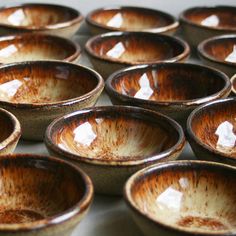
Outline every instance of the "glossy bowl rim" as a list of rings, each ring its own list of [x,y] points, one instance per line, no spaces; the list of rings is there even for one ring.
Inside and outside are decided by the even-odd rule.
[[[126,203],[136,214],[138,214],[145,219],[155,224],[155,227],[159,227],[165,230],[171,231],[172,233],[176,233],[190,235],[197,235],[202,236],[207,235],[211,236],[215,235],[224,236],[231,236],[235,235],[235,232],[219,233],[215,232],[209,233],[211,232],[199,232],[187,230],[166,224],[156,219],[152,216],[144,212],[136,205],[131,193],[131,189],[135,182],[135,181],[139,181],[139,178],[143,177],[144,180],[146,178],[145,173],[148,175],[149,173],[162,170],[170,167],[174,167],[177,169],[183,167],[190,167],[193,171],[195,166],[206,166],[214,168],[219,168],[224,169],[232,171],[231,172],[236,171],[236,167],[228,165],[221,163],[205,161],[191,160],[178,160],[176,161],[170,161],[163,163],[158,163],[140,170],[135,173],[130,177],[129,177],[124,186],[123,192],[123,196]]]
[[[90,91],[78,97],[73,98],[55,102],[37,103],[25,103],[9,102],[1,100],[0,101],[0,106],[4,104],[4,107],[8,107],[16,109],[18,108],[25,109],[50,109],[55,108],[62,107],[79,103],[85,101],[85,100],[90,98],[96,94],[100,94],[102,91],[104,87],[104,83],[103,79],[99,73],[98,73],[94,70],[82,65],[69,62],[54,60],[38,60],[36,61],[28,61],[13,63],[0,65],[0,70],[5,68],[19,66],[35,65],[40,64],[44,65],[44,64],[59,65],[66,65],[72,68],[76,68],[79,70],[83,69],[82,70],[86,71],[92,75],[97,81],[97,85]]]
[[[136,65],[149,64],[153,64],[159,62],[174,62],[186,59],[189,56],[190,52],[190,47],[187,42],[177,37],[162,34],[158,34],[150,32],[133,32],[125,31],[127,32],[117,31],[113,31],[115,32],[110,32],[96,35],[88,39],[88,40],[85,45],[85,50],[87,54],[91,57],[104,62],[109,63],[123,65],[127,66]],[[173,44],[174,43],[180,45],[183,49],[181,53],[174,57],[168,58],[170,59],[161,60],[157,60],[153,59],[149,61],[142,62],[132,61],[124,61],[117,59],[116,59],[109,57],[100,56],[96,53],[94,51],[91,46],[92,44],[93,43],[100,39],[115,37],[119,38],[121,36],[130,36],[128,35],[132,35],[135,37],[142,37],[146,35],[150,37],[166,39],[171,40]]]
[[[182,152],[185,145],[185,137],[184,132],[181,126],[177,122],[170,118],[160,113],[138,107],[128,106],[115,106],[109,105],[111,106],[102,106],[87,108],[74,112],[68,114],[62,117],[55,119],[47,128],[45,134],[44,142],[47,148],[58,154],[64,158],[71,160],[76,162],[77,161],[100,166],[113,167],[111,166],[119,167],[136,166],[145,164],[160,160],[163,160],[175,154],[175,153]],[[161,152],[155,154],[140,158],[130,158],[122,159],[122,156],[118,159],[106,160],[99,158],[91,158],[80,156],[71,152],[65,150],[59,147],[52,139],[52,130],[54,126],[61,123],[63,124],[68,118],[72,117],[76,117],[84,114],[90,112],[94,112],[98,113],[104,111],[119,111],[121,108],[123,112],[124,111],[131,111],[137,113],[141,112],[141,114],[149,115],[153,117],[160,118],[171,127],[178,133],[178,139],[174,145],[167,149]]]
[[[9,224],[0,224],[0,233],[16,233],[34,231],[38,231],[47,228],[62,224],[78,217],[82,214],[86,212],[93,200],[94,190],[92,182],[89,176],[82,170],[74,164],[64,160],[54,157],[48,155],[28,154],[21,154],[10,154],[1,156],[1,159],[25,159],[28,163],[31,160],[41,160],[47,162],[55,163],[59,163],[64,166],[65,165],[71,169],[74,169],[77,173],[77,175],[80,175],[81,179],[84,183],[85,187],[82,198],[75,204],[71,207],[62,212],[50,217],[46,217],[41,220],[36,221],[27,223]]]
[[[226,161],[227,159],[235,162],[236,164],[236,158],[231,157],[228,155],[222,152],[216,150],[202,142],[195,134],[192,129],[192,122],[196,114],[202,110],[211,109],[211,105],[227,103],[228,102],[235,101],[236,104],[236,98],[230,97],[231,98],[226,98],[213,101],[205,104],[199,107],[192,111],[187,120],[187,132],[190,137],[191,138],[200,146],[206,150],[218,156],[216,157],[219,158],[223,161]],[[216,160],[217,162],[217,159]]]
[[[223,8],[227,9],[230,8],[234,8],[236,12],[236,7],[228,5],[216,5],[214,6],[201,6],[191,7],[185,10],[181,13],[179,17],[180,21],[180,22],[185,23],[192,26],[199,28],[206,29],[218,32],[236,32],[236,26],[234,27],[228,27],[230,28],[222,27],[214,27],[206,26],[202,25],[190,20],[186,17],[186,14],[192,11],[199,10],[213,10],[218,8],[219,9]]]
[[[108,6],[104,7],[98,8],[89,12],[86,17],[85,20],[87,24],[97,27],[103,30],[114,31],[121,31],[128,32],[126,31],[133,32],[137,32],[144,31],[142,32],[148,31],[146,32],[160,33],[164,33],[178,28],[179,27],[179,23],[177,19],[169,13],[155,9],[148,8],[144,7],[128,6]],[[171,19],[172,23],[165,26],[163,26],[152,28],[146,28],[139,30],[126,29],[122,29],[122,31],[120,27],[113,27],[102,24],[97,22],[92,19],[92,15],[101,12],[109,10],[116,10],[121,11],[126,9],[133,10],[133,11],[140,10],[150,11],[154,12],[159,15],[163,18],[167,18]]]
[[[189,106],[194,106],[202,104],[216,99],[230,93],[231,89],[231,84],[230,80],[227,75],[220,71],[210,67],[196,64],[188,63],[181,63],[176,62],[172,63],[157,63],[149,65],[147,64],[140,65],[128,67],[117,71],[110,75],[107,79],[105,83],[105,87],[107,92],[111,94],[115,97],[120,100],[120,99],[124,98],[128,101],[139,105],[148,105],[171,106],[180,106],[180,105],[188,107]],[[199,98],[187,100],[164,101],[158,101],[135,98],[131,96],[122,94],[117,92],[112,85],[112,81],[121,75],[128,73],[131,71],[146,69],[157,68],[157,69],[161,67],[166,67],[168,70],[168,67],[193,67],[206,70],[208,72],[217,74],[225,83],[224,87],[219,91],[211,95]]]
[[[34,7],[40,6],[56,8],[60,8],[66,11],[74,12],[77,16],[75,18],[68,21],[64,21],[60,23],[52,24],[47,25],[39,27],[33,26],[15,26],[10,24],[6,24],[0,23],[0,26],[6,28],[14,29],[19,30],[29,30],[36,31],[53,30],[65,28],[73,25],[82,21],[83,19],[83,17],[81,13],[77,10],[68,6],[58,4],[46,3],[47,2],[41,3],[36,3],[30,2],[28,3],[8,4],[4,6],[0,7],[0,12],[5,10],[9,8],[15,8],[20,9],[24,7],[31,6],[36,6]]]

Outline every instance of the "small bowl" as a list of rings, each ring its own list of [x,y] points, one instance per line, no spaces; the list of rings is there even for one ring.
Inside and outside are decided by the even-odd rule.
[[[235,205],[236,193],[235,185],[236,177],[236,168],[226,165],[209,162],[189,161],[170,162],[152,166],[140,171],[132,176],[125,185],[124,194],[125,199],[135,221],[145,235],[150,236],[157,235],[180,236],[186,235],[191,236],[211,236],[215,235],[219,236],[232,235],[236,235],[236,209]]]
[[[12,114],[9,112],[5,110],[0,108],[0,154],[1,155],[12,153],[14,151],[17,144],[20,138],[21,134],[21,129],[20,124],[16,117]]]
[[[185,144],[185,140],[182,128],[174,121],[158,113],[135,107],[109,106],[107,107],[96,107],[86,109],[69,114],[52,122],[47,129],[45,136],[45,143],[50,153],[72,162],[81,167],[91,178],[94,184],[95,192],[106,194],[121,194],[125,182],[130,175],[146,166],[156,163],[175,159],[179,156],[183,149]]]
[[[199,44],[198,49],[198,53],[202,61],[206,64],[210,66],[220,70],[227,74],[230,78],[231,77],[235,74],[236,74],[236,34],[234,35],[226,35],[218,36],[205,40],[201,43]]]
[[[69,236],[77,225],[86,214],[91,204],[93,197],[93,187],[91,181],[88,176],[77,167],[67,162],[52,157],[33,155],[35,154],[17,154],[15,155],[5,155],[0,157],[1,185],[1,194],[0,229],[1,235],[14,235],[18,236],[22,235],[33,236],[51,236],[55,235],[60,236]]]
[[[0,8],[0,35],[18,34],[16,33],[30,32],[45,33],[69,38],[73,36],[78,30],[82,22],[83,18],[80,12],[74,9],[64,6],[51,4],[39,3],[30,3],[26,4],[23,4],[11,6],[8,6]]]
[[[86,44],[85,48],[91,62],[96,70],[106,78],[111,74],[116,71],[120,69],[124,68],[128,66],[142,64],[151,64],[162,61],[167,62],[185,61],[190,54],[190,50],[188,45],[184,41],[170,36],[164,35],[145,32],[113,32],[109,33],[100,35],[91,38]]]
[[[170,34],[174,34],[178,28],[179,24],[177,20],[171,15],[167,13],[160,11],[152,9],[137,7],[122,6],[120,7],[108,7],[97,9],[89,13],[86,18],[86,22],[89,27],[91,33],[94,35],[105,33],[112,31],[126,31],[141,32],[139,31],[158,33]]]
[[[189,139],[190,144],[193,150],[197,157],[201,160],[206,160],[220,162],[236,166],[236,146],[233,140],[236,127],[235,119],[236,115],[236,98],[230,98],[228,99],[224,99],[212,102],[198,108],[192,112],[188,119],[187,128]]]
[[[201,104],[220,98],[227,97],[231,89],[231,84],[229,78],[224,74],[216,70],[203,66],[184,63],[159,63],[159,64],[135,66],[121,70],[111,75],[106,82],[106,90],[113,104],[128,104],[133,106],[137,106],[160,112],[169,116],[177,121],[185,128],[187,118],[191,111]]]
[[[0,37],[0,63],[8,63],[25,61],[36,60],[61,60],[76,63],[80,57],[81,51],[80,46],[71,41],[71,40],[55,36],[40,34],[32,34],[28,33],[30,34],[25,34]]]
[[[180,16],[180,21],[183,31],[184,37],[189,43],[192,47],[197,47],[199,43],[206,39],[219,35],[236,33],[236,22],[235,17],[236,11],[236,7],[230,6],[215,6],[213,7],[195,7],[185,10]]]
[[[47,126],[52,120],[65,114],[83,108],[93,106],[96,102],[104,87],[104,83],[102,77],[94,71],[83,66],[70,63],[55,61],[33,61],[29,62],[25,62],[2,65],[0,67],[0,107],[7,109],[15,115],[20,121],[22,128],[22,136],[24,139],[35,140],[42,140]]]

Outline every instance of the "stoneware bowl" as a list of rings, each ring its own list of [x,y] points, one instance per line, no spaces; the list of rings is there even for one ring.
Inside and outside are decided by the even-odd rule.
[[[236,33],[236,21],[235,17],[236,11],[236,7],[230,6],[216,6],[212,7],[195,7],[185,10],[180,16],[180,20],[181,26],[183,30],[184,38],[189,42],[191,46],[197,47],[198,44],[204,40],[218,35]]]
[[[34,32],[51,34],[69,38],[76,33],[76,31],[80,28],[83,18],[80,12],[74,9],[64,6],[50,4],[40,3],[30,3],[28,4],[23,4],[4,7],[0,8],[0,35],[6,35],[27,32]]]
[[[190,161],[170,162],[152,166],[140,171],[132,176],[126,183],[124,194],[125,199],[135,221],[145,235],[150,236],[164,235],[173,236],[206,236],[215,235],[219,236],[232,235],[236,235],[236,209],[235,205],[236,193],[235,183],[236,179],[236,168],[226,165],[209,162]]]
[[[5,110],[0,108],[0,151],[0,155],[7,154],[13,152],[18,142],[21,135],[21,129],[20,124],[16,117],[12,114],[9,112]]]
[[[191,111],[201,104],[220,98],[225,97],[230,93],[231,85],[229,78],[224,74],[218,71],[203,66],[184,63],[159,63],[159,64],[135,66],[113,73],[106,82],[106,90],[113,104],[127,104],[142,107],[163,113],[173,118],[185,128],[187,118]]]
[[[231,82],[232,86],[231,95],[235,97],[236,95],[236,74],[232,77],[231,78]]]
[[[0,157],[1,185],[1,194],[0,199],[1,203],[0,220],[0,234],[11,236],[69,236],[75,227],[87,213],[91,204],[93,196],[93,187],[91,181],[88,176],[77,167],[69,163],[52,157],[40,156],[32,154],[17,154],[15,155],[5,155]]]
[[[91,33],[96,35],[97,34],[105,33],[111,31],[143,31],[148,32],[170,34],[174,34],[178,28],[179,24],[177,20],[171,15],[164,12],[152,9],[137,7],[122,6],[120,7],[108,7],[97,9],[89,13],[86,18],[86,22],[89,27]]]
[[[235,74],[236,74],[236,34],[234,35],[229,35],[217,36],[203,41],[198,47],[198,54],[203,62],[206,64],[222,71],[231,77]]]
[[[54,61],[34,61],[30,62],[24,62],[4,65],[0,66],[0,107],[7,109],[15,115],[20,121],[22,128],[22,136],[24,139],[37,140],[42,140],[47,126],[52,120],[65,114],[73,111],[94,105],[103,89],[104,85],[102,77],[94,71],[85,67],[78,65],[64,62]]]
[[[167,62],[171,62],[182,61],[186,60],[190,53],[189,46],[185,42],[181,40],[167,35],[155,34],[147,32],[114,32],[96,36],[87,41],[85,48],[88,55],[94,67],[99,73],[103,75],[105,79],[112,73],[118,70],[131,65],[146,64],[151,64],[162,61]]]
[[[230,98],[228,99],[220,100],[212,102],[198,108],[192,112],[188,120],[187,129],[188,131],[189,141],[194,152],[199,159],[221,162],[228,164],[234,165],[236,166],[236,137],[235,133],[236,127],[236,98]]]
[[[50,153],[72,162],[81,167],[92,179],[97,193],[112,194],[121,194],[125,182],[130,175],[142,168],[149,165],[169,160],[173,160],[177,158],[184,148],[185,140],[182,128],[177,123],[161,114],[135,107],[111,106],[106,107],[100,107],[90,108],[75,112],[58,119],[52,122],[47,129],[45,137],[45,143]]]

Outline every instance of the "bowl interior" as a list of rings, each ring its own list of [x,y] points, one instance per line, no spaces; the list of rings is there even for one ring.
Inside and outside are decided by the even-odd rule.
[[[104,58],[110,60],[115,60],[120,62],[133,63],[139,64],[142,63],[156,61],[170,60],[178,56],[183,53],[185,49],[183,45],[173,38],[161,36],[156,34],[124,34],[122,35],[108,36],[102,37],[98,37],[93,41],[91,43],[91,48],[92,52],[99,57]]]
[[[10,25],[17,27],[29,27],[33,29],[37,29],[38,28],[56,24],[61,23],[72,20],[78,16],[78,13],[74,10],[60,6],[43,4],[26,4],[20,6],[5,8],[0,9],[0,20],[1,24]]]
[[[10,136],[14,130],[14,123],[12,119],[8,114],[1,110],[0,111],[0,125],[1,123],[0,130],[0,144],[1,146],[1,142],[2,142]]]
[[[236,206],[235,202],[236,196],[236,190],[234,186],[236,179],[235,171],[209,166],[205,167],[201,165],[196,167],[188,165],[184,166],[176,164],[175,166],[159,168],[146,173],[135,180],[131,187],[131,197],[134,204],[143,214],[147,215],[156,221],[169,227],[169,226],[176,229],[192,231],[195,233],[214,233],[216,234],[226,232],[231,233],[236,231]]]
[[[99,82],[97,77],[90,71],[85,68],[73,64],[45,61],[43,62],[33,62],[16,64],[12,64],[0,67],[0,89],[1,93],[0,100],[15,103],[44,103],[57,102],[80,97],[95,89]]]
[[[211,40],[204,44],[203,49],[204,53],[205,53],[212,58],[218,60],[218,61],[234,63],[236,64],[236,36],[234,37],[222,37],[217,39]]]
[[[54,128],[51,134],[52,142],[65,150],[83,157],[107,160],[118,160],[123,161],[135,159],[142,159],[146,157],[160,153],[174,146],[178,141],[179,135],[176,129],[162,117],[158,117],[155,115],[144,114],[135,110],[126,109],[122,110],[117,109],[109,110],[103,109],[105,110],[85,112],[82,114],[69,117],[55,124]]]
[[[35,60],[48,60],[46,59],[55,60],[62,60],[66,59],[76,53],[76,48],[71,42],[61,38],[51,36],[37,35],[23,35],[20,36],[0,38],[0,63],[6,63],[26,61]]]
[[[235,146],[236,122],[235,118],[236,116],[236,100],[228,100],[230,101],[217,103],[208,106],[196,112],[192,119],[191,126],[193,132],[197,139],[201,142],[208,146],[212,149],[231,157],[236,158],[236,144]]]
[[[41,159],[23,158],[4,158],[0,160],[1,182],[1,192],[0,201],[1,205],[0,214],[0,224],[12,224],[27,223],[62,214],[66,211],[78,204],[85,194],[86,188],[83,178],[72,167],[56,162]]]
[[[236,28],[236,18],[235,16],[236,12],[236,8],[232,7],[216,7],[212,8],[198,8],[192,9],[186,12],[184,16],[189,20],[194,23],[200,25],[213,28],[221,28],[225,29],[232,28]]]
[[[139,30],[155,28],[164,27],[169,25],[173,23],[174,21],[171,17],[163,13],[155,11],[150,9],[134,8],[119,8],[115,9],[107,9],[95,11],[91,16],[91,19],[98,24],[109,27],[116,28],[122,30],[131,30],[135,31]]]
[[[167,64],[154,67],[150,67],[128,70],[116,75],[111,81],[111,85],[119,94],[126,95],[136,98],[155,101],[175,101],[188,100],[206,97],[216,93],[224,88],[226,82],[224,80],[220,74],[205,68],[181,64]]]

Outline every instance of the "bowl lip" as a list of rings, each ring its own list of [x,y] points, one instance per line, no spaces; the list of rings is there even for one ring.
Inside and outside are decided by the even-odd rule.
[[[45,39],[51,41],[51,44],[53,41],[53,44],[59,43],[61,46],[62,49],[65,45],[73,47],[73,53],[69,55],[65,58],[61,60],[57,59],[60,61],[63,61],[72,62],[78,58],[81,54],[82,50],[79,44],[79,43],[73,41],[73,40],[66,38],[54,35],[48,34],[27,32],[28,33],[11,34],[13,35],[0,36],[0,43],[4,41],[11,41],[20,40],[24,41],[25,40],[34,38],[35,39],[39,38],[40,39]],[[4,64],[8,64],[0,62],[0,65]]]
[[[195,168],[193,167],[198,166],[205,166],[214,168],[214,167],[223,169],[225,170],[236,171],[236,167],[216,162],[201,161],[193,160],[180,160],[176,161],[170,161],[168,162],[155,164],[151,166],[145,168],[133,174],[126,182],[123,192],[123,196],[126,203],[131,209],[140,215],[144,218],[153,223],[157,226],[162,228],[162,229],[174,232],[177,232],[190,235],[203,235],[201,236],[207,235],[212,236],[210,235],[228,236],[235,235],[235,232],[231,233],[230,232],[226,233],[219,233],[215,232],[211,233],[207,232],[196,232],[198,233],[188,230],[182,229],[172,226],[171,226],[160,221],[159,221],[150,215],[146,213],[146,214],[140,209],[135,205],[131,192],[131,188],[136,183],[134,182],[139,180],[139,178],[145,178],[145,174],[149,175],[148,174],[155,171],[160,171],[167,168],[172,167],[190,167],[190,170]]]
[[[0,152],[2,151],[9,146],[13,145],[14,143],[18,142],[18,141],[20,137],[22,132],[21,130],[21,126],[19,120],[10,112],[2,108],[0,108],[0,117],[2,113],[3,114],[6,115],[8,119],[7,121],[13,124],[13,130],[8,137],[1,142],[0,143]]]
[[[82,162],[90,164],[108,167],[123,167],[136,166],[154,162],[159,160],[162,161],[171,156],[177,153],[182,151],[185,145],[185,137],[184,132],[181,126],[177,122],[170,118],[160,113],[138,107],[128,106],[99,106],[97,107],[87,108],[71,113],[59,118],[55,119],[47,128],[45,134],[44,142],[47,148],[60,155],[70,160]],[[96,158],[91,158],[80,156],[71,152],[65,150],[61,148],[53,142],[52,137],[53,129],[55,125],[62,123],[62,124],[68,119],[72,117],[76,117],[90,112],[98,114],[101,112],[118,112],[121,110],[127,112],[127,114],[139,113],[153,117],[160,118],[176,131],[178,134],[178,139],[175,144],[171,147],[159,153],[140,158],[130,158],[122,159],[122,157],[118,159],[112,160],[107,160]]]
[[[227,75],[220,71],[210,67],[196,64],[188,63],[181,63],[176,62],[172,63],[157,63],[150,65],[146,64],[128,67],[124,69],[119,70],[110,75],[107,79],[105,83],[105,87],[107,92],[113,96],[120,100],[125,100],[137,104],[141,105],[145,105],[172,106],[187,106],[185,107],[193,106],[197,106],[204,103],[217,99],[226,95],[230,93],[231,89],[231,84],[230,80]],[[161,67],[167,68],[176,67],[182,67],[182,68],[186,67],[195,68],[207,71],[207,72],[214,73],[225,82],[224,87],[219,91],[213,94],[204,97],[193,99],[185,100],[163,101],[159,101],[149,100],[137,98],[117,92],[112,85],[112,83],[116,78],[133,71],[137,71],[145,70],[163,68]]]
[[[54,60],[40,60],[36,61],[28,61],[12,63],[0,65],[0,72],[2,69],[14,67],[20,66],[18,67],[23,67],[31,65],[33,66],[36,65],[42,65],[42,67],[45,63],[47,65],[51,64],[51,66],[57,66],[59,65],[64,66],[68,66],[73,69],[74,67],[74,70],[82,70],[87,72],[91,74],[97,81],[97,85],[90,91],[78,97],[73,98],[54,102],[38,103],[23,103],[9,102],[1,100],[0,101],[0,106],[9,107],[9,108],[18,109],[16,108],[25,109],[54,109],[75,104],[86,101],[88,99],[89,99],[97,94],[101,93],[104,87],[104,83],[103,79],[100,74],[99,74],[94,70],[82,65],[69,62]]]
[[[85,52],[90,56],[95,59],[109,63],[119,64],[120,65],[127,66],[145,64],[154,64],[161,61],[166,62],[174,62],[186,59],[189,56],[190,52],[190,47],[187,42],[177,37],[162,34],[158,34],[150,32],[144,32],[114,31],[115,32],[110,32],[93,36],[89,39],[88,40],[85,45]],[[163,60],[157,60],[153,59],[149,61],[141,62],[133,61],[129,61],[121,60],[109,57],[100,56],[96,53],[93,50],[91,45],[97,41],[100,40],[104,40],[102,39],[117,37],[115,38],[124,37],[122,36],[128,37],[126,36],[142,37],[146,36],[151,37],[162,39],[164,39],[172,42],[173,43],[177,44],[183,48],[182,52],[176,56]]]
[[[199,56],[207,60],[211,61],[215,63],[219,63],[226,66],[231,66],[235,67],[235,71],[236,69],[236,62],[231,62],[223,60],[221,60],[217,58],[206,52],[205,47],[209,45],[210,44],[214,44],[214,42],[223,42],[220,40],[225,40],[235,39],[236,42],[236,34],[225,34],[227,35],[222,35],[209,38],[203,41],[198,45],[197,49]]]
[[[206,29],[218,32],[236,32],[236,26],[234,27],[214,27],[202,25],[190,20],[186,17],[186,14],[189,13],[193,12],[197,10],[208,10],[225,9],[234,9],[236,12],[236,7],[228,5],[217,5],[213,6],[202,6],[192,7],[185,10],[180,14],[179,18],[181,23],[185,23],[194,27],[203,28],[201,29]]]
[[[107,7],[98,8],[88,13],[85,19],[86,23],[89,25],[97,27],[103,30],[113,31],[138,32],[142,31],[144,32],[163,33],[176,29],[179,27],[179,23],[177,19],[173,16],[170,14],[160,10],[143,7],[129,6],[105,6]],[[173,22],[165,26],[156,27],[152,28],[145,28],[140,30],[124,29],[120,27],[115,27],[109,26],[99,23],[91,18],[93,15],[100,12],[108,11],[110,10],[116,10],[122,12],[122,10],[126,10],[141,11],[141,10],[148,11],[155,13],[163,18],[169,19]]]
[[[0,7],[0,12],[10,8],[15,8],[20,9],[26,7],[38,7],[40,6],[53,8],[54,10],[57,8],[63,9],[63,10],[75,13],[76,17],[70,20],[61,22],[62,23],[50,24],[38,27],[36,26],[15,26],[10,24],[6,24],[0,23],[0,26],[5,28],[9,28],[19,30],[30,30],[37,31],[52,30],[65,28],[71,26],[80,22],[84,19],[81,13],[77,10],[68,6],[58,4],[44,3],[36,3],[28,2],[30,3],[12,4],[7,4],[4,6]]]
[[[92,182],[90,178],[87,174],[74,164],[64,160],[54,157],[46,155],[30,154],[9,154],[1,156],[1,160],[6,159],[25,159],[26,161],[35,160],[40,160],[46,162],[60,163],[60,164],[68,167],[75,170],[79,174],[81,178],[84,183],[85,187],[82,198],[75,204],[71,207],[64,211],[60,213],[50,217],[46,217],[41,220],[33,221],[35,222],[12,224],[0,224],[0,233],[3,232],[11,233],[20,232],[26,232],[34,230],[38,231],[44,228],[48,228],[74,219],[82,214],[86,212],[92,202],[93,198],[94,190]]]
[[[236,103],[236,98],[232,97],[228,98],[226,98],[213,101],[209,103],[207,103],[199,107],[192,111],[187,120],[187,132],[189,137],[200,146],[206,150],[218,156],[217,157],[217,158],[222,160],[223,161],[230,160],[236,163],[236,158],[231,157],[224,153],[216,150],[202,142],[200,139],[198,139],[193,131],[192,126],[192,122],[197,113],[198,113],[202,110],[211,109],[211,107],[217,104],[222,104],[235,101],[234,102]]]

